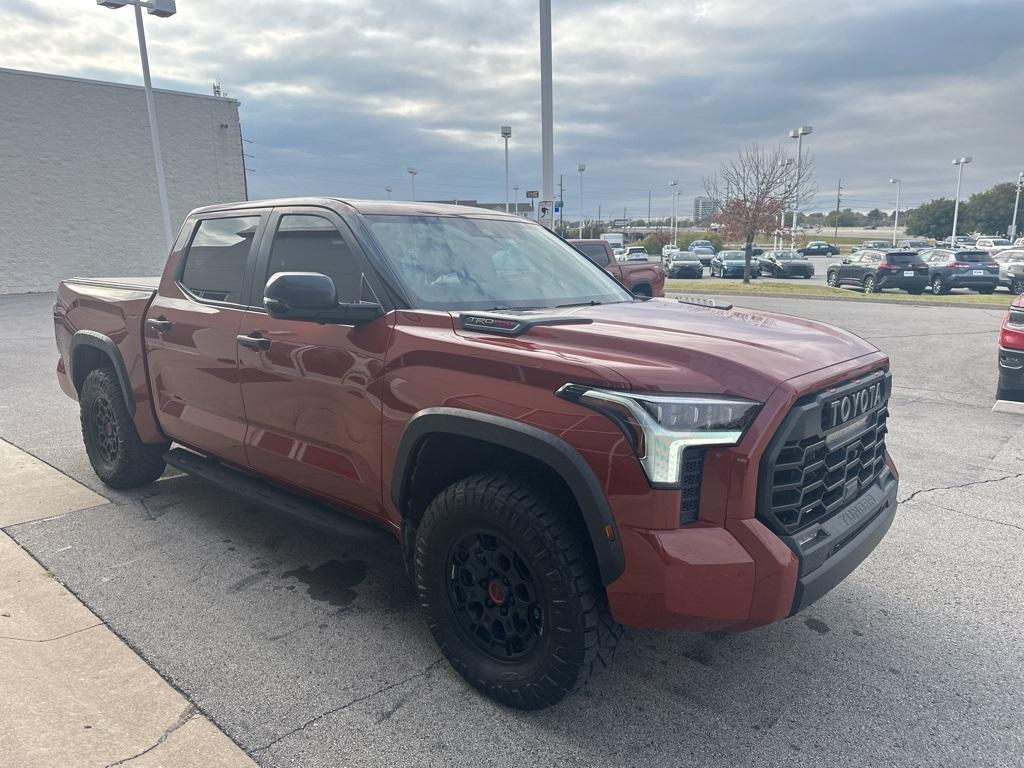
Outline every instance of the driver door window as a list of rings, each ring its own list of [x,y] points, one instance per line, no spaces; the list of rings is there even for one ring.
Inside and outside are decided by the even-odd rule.
[[[272,243],[265,279],[256,295],[262,297],[266,280],[278,272],[318,272],[331,277],[335,285],[339,302],[357,302],[366,297],[362,296],[363,272],[360,262],[346,240],[331,221],[321,216],[309,214],[286,214],[281,216]]]

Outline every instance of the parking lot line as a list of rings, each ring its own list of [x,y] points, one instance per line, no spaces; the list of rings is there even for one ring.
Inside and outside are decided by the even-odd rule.
[[[9,537],[0,532],[0,689],[3,693],[3,723],[0,729],[0,754],[20,768],[43,768],[97,765],[201,767],[220,766],[227,768],[255,765],[240,748],[214,726]]]
[[[44,519],[79,510],[109,503],[107,499],[49,465],[4,440],[0,440],[0,472],[4,478],[4,486],[0,498],[0,528],[31,521]]]

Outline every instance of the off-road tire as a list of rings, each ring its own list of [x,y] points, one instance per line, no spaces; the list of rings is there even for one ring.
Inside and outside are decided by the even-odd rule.
[[[450,485],[431,502],[419,526],[415,551],[415,580],[418,598],[433,636],[454,669],[473,687],[504,705],[531,711],[551,706],[584,684],[595,669],[608,665],[624,629],[610,618],[583,522],[572,517],[558,497],[520,474],[495,471],[475,475]],[[475,530],[491,534],[510,544],[533,576],[541,622],[528,650],[520,658],[500,659],[483,649],[463,625],[471,619],[469,610],[457,615],[456,586],[464,574],[456,561],[459,544]]]
[[[978,289],[978,293],[982,295],[993,295],[996,289],[992,288],[985,288],[983,289]]]
[[[910,295],[919,296],[923,294],[923,289],[908,289],[907,291]]]
[[[163,474],[165,467],[163,455],[169,447],[168,443],[148,444],[141,441],[128,411],[116,373],[111,368],[96,368],[85,377],[79,397],[82,434],[88,456],[95,472],[105,485],[118,489],[132,488],[153,482]]]

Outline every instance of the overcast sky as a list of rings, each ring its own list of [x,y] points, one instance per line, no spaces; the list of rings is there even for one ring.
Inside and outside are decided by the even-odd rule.
[[[577,163],[584,162],[585,212],[646,217],[648,190],[652,190],[654,215],[666,215],[671,203],[667,183],[677,177],[688,208],[704,177],[745,143],[783,143],[796,154],[787,130],[802,124],[815,127],[803,146],[815,159],[818,197],[811,209],[833,208],[837,178],[842,177],[847,208],[894,207],[893,175],[903,178],[903,207],[954,193],[954,156],[974,155],[963,182],[967,194],[1016,177],[1024,167],[1024,2],[1020,0],[800,0],[631,0],[627,2],[553,0],[555,175],[565,173],[566,216],[579,215]],[[379,199],[390,184],[396,198],[410,195],[406,166],[418,166],[418,198],[505,200],[501,124],[512,124],[511,177],[521,191],[540,188],[538,3],[534,0],[178,0],[178,15],[169,19],[145,17],[155,86],[208,93],[214,80],[240,102],[253,197],[316,193]],[[109,11],[88,0],[4,0],[0,5],[0,66],[131,83],[141,82],[132,10]]]

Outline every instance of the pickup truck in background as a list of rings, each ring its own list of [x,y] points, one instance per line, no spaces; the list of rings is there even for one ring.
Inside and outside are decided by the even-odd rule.
[[[621,261],[615,258],[611,245],[605,240],[589,239],[577,239],[568,241],[594,263],[603,268],[636,295],[640,296],[663,297],[666,274],[663,266],[657,262],[643,261]]]
[[[85,450],[98,477],[112,488],[134,488],[158,479],[167,463],[301,522],[350,537],[380,531],[396,540],[433,638],[455,670],[476,689],[509,706],[534,710],[559,701],[608,661],[624,626],[697,631],[742,631],[793,616],[840,583],[879,544],[895,517],[898,476],[885,444],[891,381],[888,358],[868,341],[815,321],[705,301],[638,298],[581,253],[535,222],[482,209],[423,203],[304,198],[220,205],[197,209],[184,221],[160,278],[69,279],[61,283],[53,310],[60,386],[79,406]]]

